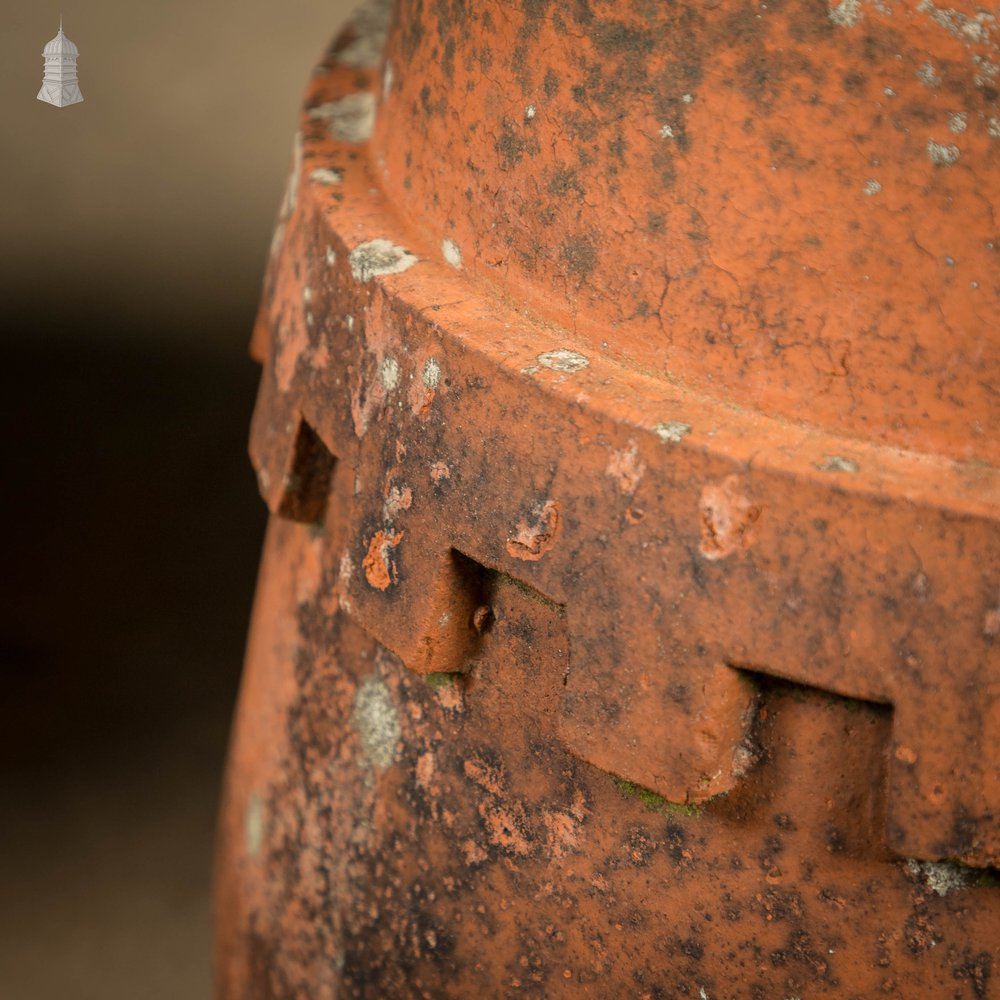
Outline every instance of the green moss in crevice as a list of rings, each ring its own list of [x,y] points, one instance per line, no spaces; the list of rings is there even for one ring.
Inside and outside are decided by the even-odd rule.
[[[616,788],[624,798],[638,798],[646,808],[661,815],[674,816],[696,817],[701,815],[703,811],[700,806],[693,804],[680,804],[670,802],[654,792],[630,781],[613,776],[612,780]]]
[[[425,675],[424,680],[435,691],[439,690],[447,686],[451,686],[457,683],[460,676],[458,673],[450,672],[438,672]]]

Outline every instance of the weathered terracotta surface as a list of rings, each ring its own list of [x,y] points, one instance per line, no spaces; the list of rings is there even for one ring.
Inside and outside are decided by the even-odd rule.
[[[311,79],[253,346],[265,369],[250,447],[272,513],[221,821],[217,883],[219,996],[972,997],[996,996],[1000,841],[1000,479],[995,469],[1000,353],[996,248],[1000,60],[989,15],[923,4],[720,3],[714,5],[402,3],[385,39],[382,9],[367,8]]]

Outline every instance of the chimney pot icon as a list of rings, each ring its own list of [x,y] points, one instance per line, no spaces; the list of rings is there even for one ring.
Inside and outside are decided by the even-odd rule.
[[[36,98],[60,108],[82,102],[83,98],[78,84],[77,69],[78,48],[63,32],[61,17],[58,34],[46,44],[43,50],[44,68],[43,84]]]

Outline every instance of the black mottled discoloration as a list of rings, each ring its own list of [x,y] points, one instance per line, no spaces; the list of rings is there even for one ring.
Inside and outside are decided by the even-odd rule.
[[[569,273],[581,279],[586,279],[594,270],[597,264],[597,249],[591,237],[583,235],[567,240],[560,253]]]
[[[504,119],[501,124],[501,133],[495,144],[495,149],[500,158],[504,168],[508,170],[512,169],[520,163],[526,153],[531,154],[538,153],[538,141],[523,132],[518,125],[508,119]]]
[[[954,978],[958,981],[967,983],[973,996],[978,1000],[985,1000],[989,995],[989,983],[992,977],[994,958],[989,952],[983,951],[973,955],[968,948],[965,948],[959,961],[954,964],[953,971]],[[949,953],[957,953],[958,949],[953,946],[949,949]]]

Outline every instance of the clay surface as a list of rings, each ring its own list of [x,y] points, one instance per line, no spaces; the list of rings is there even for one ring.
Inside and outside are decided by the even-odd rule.
[[[1000,358],[992,203],[998,190],[992,18],[913,3],[723,3],[714,5],[494,3],[373,6],[333,47],[309,84],[253,345],[264,370],[250,450],[272,513],[222,815],[217,885],[219,996],[293,996],[988,997],[995,993],[1000,845],[1000,477],[994,467]]]

